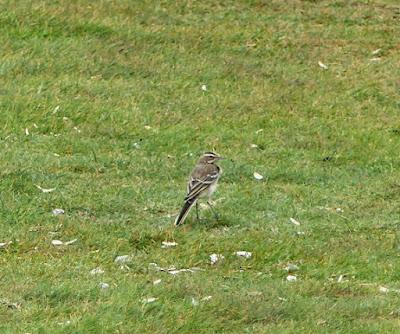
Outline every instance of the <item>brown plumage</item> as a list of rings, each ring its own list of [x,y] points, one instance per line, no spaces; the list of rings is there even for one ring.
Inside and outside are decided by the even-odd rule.
[[[222,172],[219,166],[214,163],[217,161],[223,159],[223,158],[212,152],[205,152],[198,161],[189,178],[187,189],[187,194],[184,200],[183,206],[175,221],[175,225],[178,226],[184,222],[191,208],[196,204],[197,214],[198,219],[198,213],[197,202],[199,198],[208,196],[207,205],[208,203],[217,219],[218,217],[209,201],[212,194],[216,189],[219,178]]]

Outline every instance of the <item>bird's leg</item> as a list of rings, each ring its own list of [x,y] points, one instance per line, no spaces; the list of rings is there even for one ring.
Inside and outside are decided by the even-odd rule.
[[[207,201],[207,203],[212,211],[216,220],[218,221],[219,220],[219,216],[211,204],[210,201]]]
[[[196,200],[196,216],[198,221],[200,221],[199,214],[198,203]]]

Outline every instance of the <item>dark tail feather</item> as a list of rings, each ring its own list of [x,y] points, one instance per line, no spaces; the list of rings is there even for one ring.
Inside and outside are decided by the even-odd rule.
[[[178,226],[184,222],[190,210],[194,204],[195,204],[196,200],[193,200],[189,201],[185,201],[185,202],[180,212],[175,221],[175,226]]]

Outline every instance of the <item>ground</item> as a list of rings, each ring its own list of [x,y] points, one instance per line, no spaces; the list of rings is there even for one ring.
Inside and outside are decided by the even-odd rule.
[[[177,1],[5,1],[0,4],[0,243],[0,333],[398,333],[400,324],[400,261],[399,257],[400,141],[400,8],[397,0],[272,1]],[[172,224],[184,198],[186,178],[201,152],[213,150],[229,158],[221,163],[224,173],[213,201],[222,219],[216,222],[208,209],[201,210],[202,221],[197,222],[193,211],[182,228],[175,229]],[[200,268],[192,272],[159,271],[173,266],[178,269]],[[210,254],[222,254],[225,258],[211,266]],[[236,257],[235,251],[251,251],[251,258]],[[127,263],[115,263],[116,256],[129,255]],[[68,245],[53,245],[52,240],[75,241]],[[162,241],[177,242],[176,247],[162,248]],[[52,215],[54,208],[64,209],[64,214]],[[254,178],[254,171],[263,176],[261,180]],[[296,281],[287,281],[288,274],[296,277]]]

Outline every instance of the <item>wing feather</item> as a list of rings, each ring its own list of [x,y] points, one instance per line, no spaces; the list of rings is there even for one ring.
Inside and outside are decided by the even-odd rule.
[[[212,184],[217,181],[217,180],[219,176],[219,171],[215,171],[206,175],[201,179],[192,177],[189,183],[188,190],[188,192],[184,200],[187,201],[191,200],[197,197]]]

